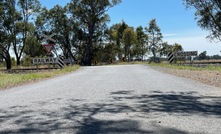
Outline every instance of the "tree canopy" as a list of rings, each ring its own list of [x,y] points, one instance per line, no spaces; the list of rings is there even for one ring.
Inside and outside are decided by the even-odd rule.
[[[209,39],[214,41],[219,40],[217,41],[221,41],[221,1],[219,0],[183,0],[185,5],[189,8],[193,7],[196,11],[195,13],[195,17],[197,21],[198,26],[205,30],[209,31],[210,33],[208,36]]]
[[[160,44],[161,46],[162,42],[163,35],[162,35],[160,27],[157,25],[156,20],[157,19],[152,19],[149,23],[149,27],[146,28],[146,30],[148,34],[148,38],[149,48],[153,55],[155,61],[157,51],[160,49]]]
[[[11,69],[11,57],[10,53],[14,53],[17,65],[19,65],[24,61],[24,57],[28,57],[29,60],[34,57],[54,56],[63,55],[66,59],[70,59],[82,65],[90,65],[97,64],[97,62],[113,62],[113,60],[121,60],[124,56],[128,61],[133,60],[145,60],[150,51],[155,58],[158,56],[165,56],[173,47],[167,43],[163,43],[163,37],[160,28],[157,24],[155,19],[150,20],[149,24],[146,28],[141,26],[137,27],[130,26],[124,21],[114,24],[112,24],[109,28],[107,24],[111,19],[107,13],[108,10],[122,1],[120,0],[71,0],[68,4],[63,7],[56,5],[50,9],[41,6],[40,2],[37,0],[2,0],[0,3],[0,44],[3,49],[3,53],[1,55],[6,63],[7,69]],[[54,44],[52,55],[48,55],[44,52],[42,44],[53,44]],[[47,39],[45,39],[43,35],[53,35],[54,42]]]
[[[106,28],[106,22],[109,21],[109,16],[105,13],[109,10],[108,9],[112,7],[120,2],[120,0],[72,0],[70,4],[69,5],[69,10],[73,18],[74,19],[79,22],[80,31],[81,29],[85,35],[86,45],[85,55],[83,55],[83,57],[82,61],[84,65],[90,65],[92,64],[93,56],[94,43],[95,43],[100,39],[102,40],[101,36],[103,35],[103,32]]]

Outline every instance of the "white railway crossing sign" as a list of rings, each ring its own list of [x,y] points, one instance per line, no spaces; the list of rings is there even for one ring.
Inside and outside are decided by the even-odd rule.
[[[174,55],[176,57],[183,57],[196,56],[198,55],[198,52],[196,51],[185,51],[183,52],[175,52]]]
[[[58,68],[63,68],[64,66],[64,58],[63,57],[53,58],[55,57],[51,57],[47,58],[33,58],[33,64],[35,65],[50,64],[56,64],[60,67]]]
[[[40,64],[52,64],[57,63],[57,58],[34,58],[33,61],[34,66],[35,65]]]
[[[41,35],[45,38],[44,41],[47,42],[45,41],[49,40],[55,43],[57,41],[51,37],[55,36],[53,35],[57,35],[54,33],[50,35],[47,35],[43,34]]]
[[[173,62],[174,58],[188,57],[193,56],[197,56],[198,55],[198,51],[187,51],[181,52],[182,51],[178,52],[173,52],[175,53],[170,52],[168,55],[168,62],[171,63]]]

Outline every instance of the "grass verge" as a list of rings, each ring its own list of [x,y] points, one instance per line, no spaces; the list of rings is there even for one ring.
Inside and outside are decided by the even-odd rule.
[[[198,71],[204,70],[213,71],[220,71],[221,73],[221,66],[210,65],[202,67],[191,66],[183,65],[176,64],[160,63],[152,63],[147,65],[153,66],[157,66],[169,68],[183,70]]]
[[[58,70],[42,71],[38,72],[26,73],[18,73],[12,74],[0,72],[0,89],[2,89],[12,87],[17,85],[34,81],[38,80],[52,77],[60,75],[77,70],[80,66],[72,66],[68,67],[63,68],[65,69]]]

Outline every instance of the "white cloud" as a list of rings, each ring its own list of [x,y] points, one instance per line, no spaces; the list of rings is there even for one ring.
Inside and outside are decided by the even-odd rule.
[[[178,35],[180,34],[172,33],[170,34],[163,34],[163,37],[173,37]]]

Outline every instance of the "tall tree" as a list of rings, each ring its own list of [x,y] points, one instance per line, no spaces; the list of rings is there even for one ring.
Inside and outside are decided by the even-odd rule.
[[[118,59],[122,59],[122,56],[124,52],[123,49],[123,42],[122,44],[123,33],[126,28],[128,28],[128,25],[123,21],[120,23],[118,23],[111,26],[109,32],[109,42],[113,42],[114,43],[114,47],[116,54],[116,55]]]
[[[100,36],[102,32],[106,27],[106,23],[109,19],[108,15],[105,13],[109,10],[108,9],[119,3],[122,0],[72,0],[69,6],[70,13],[72,13],[73,19],[74,19],[78,20],[80,25],[79,27],[82,29],[83,29],[84,33],[86,36],[86,53],[84,57],[83,56],[83,61],[85,65],[90,65],[92,64],[93,56],[93,50],[94,46],[93,46],[97,41],[99,38],[99,34]]]
[[[118,23],[111,26],[109,31],[110,41],[110,42],[114,42],[114,48],[116,52],[116,57],[117,55],[118,59],[122,59],[123,51],[123,45],[122,41],[123,35],[124,30],[128,28],[128,25],[123,21],[120,23]]]
[[[132,52],[132,48],[136,42],[136,32],[135,34],[134,29],[129,27],[130,28],[125,29],[123,33],[123,37],[124,49],[124,54],[127,59],[127,61],[131,61],[130,60],[132,56],[131,57]]]
[[[58,55],[56,50],[60,48],[57,45],[56,47],[57,36],[60,35],[59,32],[57,33],[55,32],[60,30],[56,30],[54,17],[54,14],[50,11],[44,7],[45,8],[42,8],[40,13],[37,16],[35,22],[35,33],[37,37],[37,41],[39,46],[35,46],[39,48],[40,48],[45,44],[54,44],[54,48],[52,49],[54,53],[50,54],[53,55]],[[51,41],[46,39],[43,35],[47,35],[48,36],[52,35],[53,33],[53,37],[50,37],[56,40],[55,41],[55,42]],[[45,53],[43,52],[42,51],[42,49],[39,49],[41,52],[38,53]],[[63,25],[60,25],[60,27],[63,27]],[[57,15],[57,19],[59,18]],[[53,10],[53,9],[54,8],[50,9]]]
[[[60,49],[62,50],[63,54],[66,58],[71,58],[75,60],[76,62],[76,59],[72,50],[76,49],[74,48],[73,47],[73,43],[75,42],[76,38],[74,37],[76,32],[77,32],[76,27],[78,26],[75,22],[71,17],[68,17],[68,12],[67,14],[68,8],[68,6],[64,7],[64,8],[58,5],[56,5],[56,6],[49,10],[47,19],[48,19],[51,29],[52,33],[53,33],[57,34],[54,36],[56,39]]]
[[[123,20],[119,25],[119,26],[117,30],[117,32],[116,45],[118,52],[118,58],[121,59],[122,59],[123,49],[123,44],[122,43],[124,30],[128,28],[129,27]]]
[[[210,39],[214,41],[216,40],[221,41],[221,1],[219,0],[183,0],[185,5],[188,7],[186,8],[194,7],[196,10],[195,14],[196,18],[197,21],[198,19],[198,24],[202,29],[207,30],[210,32],[209,36],[206,36]]]
[[[16,1],[14,0],[4,0],[0,2],[0,43],[2,44],[0,44],[3,50],[2,57],[5,59],[6,63],[6,68],[11,70],[12,66],[11,58],[9,50],[13,43],[15,43],[16,39],[16,21],[17,23],[20,19],[19,13],[16,10]]]
[[[144,29],[142,26],[140,26],[136,28],[136,32],[137,42],[135,46],[134,52],[138,59],[139,58],[141,57],[142,61],[144,60],[144,57],[147,51],[148,51],[147,46],[148,48],[148,36],[149,35],[145,34]]]
[[[159,49],[162,42],[162,39],[163,37],[160,29],[156,22],[156,19],[152,19],[149,24],[149,26],[150,27],[146,28],[146,30],[148,33],[148,38],[149,48],[153,55],[154,59],[155,62],[156,58],[156,54]]]
[[[16,57],[17,65],[20,65],[20,61],[24,51],[24,49],[28,42],[27,41],[27,37],[33,37],[34,35],[34,25],[31,21],[33,13],[35,12],[35,13],[39,12],[41,5],[40,7],[40,2],[37,0],[18,0],[18,4],[19,10],[18,8],[19,15],[21,19],[17,22],[15,23],[16,27],[16,33],[15,40],[13,44],[13,49]]]

